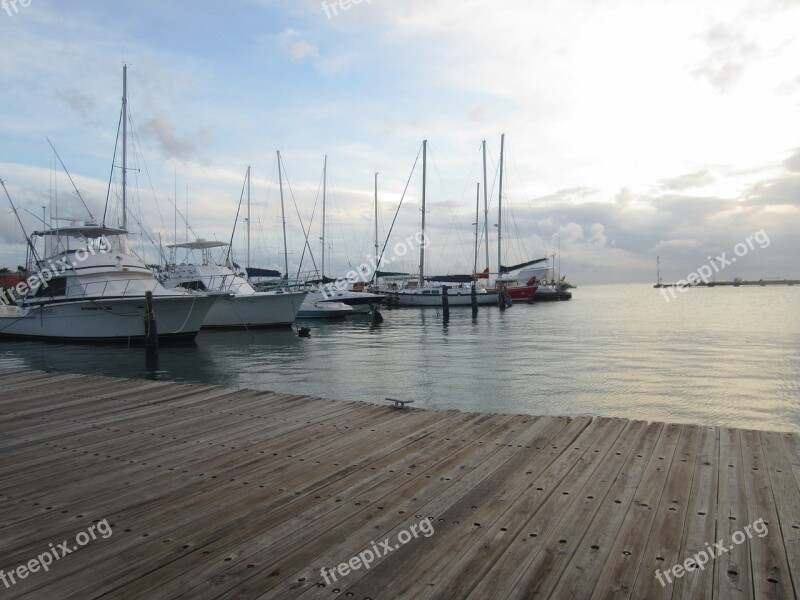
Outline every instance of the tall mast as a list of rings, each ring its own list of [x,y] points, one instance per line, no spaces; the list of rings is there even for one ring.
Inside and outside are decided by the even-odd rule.
[[[499,183],[498,206],[497,243],[498,251],[498,280],[501,274],[502,254],[502,202],[503,180],[504,143],[505,134],[501,134],[501,143],[499,167]]]
[[[277,154],[279,177],[279,183],[281,207],[283,234],[285,273],[287,285],[288,285],[288,257],[286,233],[286,223],[284,205],[284,200],[282,180],[282,171],[280,151],[278,149]]]
[[[480,197],[480,183],[476,182],[476,211],[475,234],[474,262],[473,273],[473,285],[477,284],[477,260],[478,250],[479,228]]]
[[[374,181],[374,217],[375,215],[374,224],[374,234],[375,260],[378,260],[379,249],[378,230],[378,172],[375,172]],[[376,270],[378,266],[376,261]]]
[[[121,225],[123,230],[127,229],[127,201],[126,197],[127,177],[127,65],[123,64],[123,86],[122,109],[122,131],[123,135],[122,152],[122,223]]]
[[[421,214],[421,230],[423,242],[425,239],[425,222],[426,200],[426,168],[427,146],[427,140],[423,140],[423,180],[422,191]],[[421,242],[420,247],[419,285],[419,288],[424,287],[425,247]]]
[[[484,236],[486,268],[490,268],[489,257],[489,239],[488,216],[488,195],[487,180],[486,157],[486,142],[484,139],[482,143],[483,163],[483,185],[484,207]]]
[[[323,179],[323,187],[322,210],[322,235],[321,239],[322,247],[322,277],[323,283],[325,278],[325,241],[326,219],[326,198],[327,176],[327,154],[324,158]]]
[[[250,178],[251,166],[248,164],[247,171],[247,242],[246,268],[250,269],[251,247],[251,182]]]

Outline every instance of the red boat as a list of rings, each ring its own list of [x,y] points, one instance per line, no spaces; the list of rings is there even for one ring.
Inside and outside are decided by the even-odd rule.
[[[505,290],[506,294],[514,301],[530,302],[538,289],[537,278],[534,276],[528,279],[524,282],[520,279],[516,279],[511,275],[499,280],[501,285]],[[489,272],[488,267],[484,272],[478,275],[479,279],[489,279]],[[487,292],[494,292],[494,289],[487,289]]]
[[[531,301],[538,288],[536,281],[536,277],[532,277],[528,281],[524,283],[509,281],[506,287],[506,293],[515,301]]]

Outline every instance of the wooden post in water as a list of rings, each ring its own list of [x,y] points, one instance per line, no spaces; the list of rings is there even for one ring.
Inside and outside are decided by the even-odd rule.
[[[442,301],[443,317],[445,320],[449,320],[449,300],[447,290],[448,292],[448,286],[442,284]]]
[[[145,295],[146,308],[145,313],[145,345],[148,351],[154,351],[158,349],[158,337],[156,320],[154,315],[153,298],[153,292],[148,290]]]
[[[478,312],[477,294],[476,287],[476,283],[474,280],[471,287],[471,302],[472,314],[473,318],[478,316]]]

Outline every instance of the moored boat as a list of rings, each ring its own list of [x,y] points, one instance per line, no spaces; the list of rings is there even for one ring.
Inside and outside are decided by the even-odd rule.
[[[158,340],[195,338],[209,311],[222,294],[202,294],[187,290],[169,290],[160,284],[148,267],[129,250],[126,230],[85,222],[33,233],[33,239],[43,236],[50,251],[32,265],[27,294],[5,307],[0,315],[0,336],[75,341],[115,341],[132,342],[144,340],[148,334],[147,311],[147,296],[151,293]]]
[[[226,297],[211,308],[202,327],[209,328],[257,328],[289,326],[294,322],[306,296],[306,292],[290,292],[281,290],[267,291],[256,291],[248,281],[236,273],[227,265],[214,263],[210,255],[210,249],[228,247],[228,243],[199,239],[193,242],[170,245],[170,248],[193,250],[200,250],[202,258],[199,264],[189,261],[176,265],[168,270],[164,284],[167,288],[182,288],[200,291],[206,293],[225,293]]]

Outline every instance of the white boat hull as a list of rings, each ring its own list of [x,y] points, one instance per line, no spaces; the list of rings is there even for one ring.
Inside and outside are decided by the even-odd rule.
[[[352,307],[346,305],[338,302],[310,302],[306,300],[301,307],[297,315],[297,319],[306,318],[314,318],[318,319],[325,318],[341,318],[353,313]]]
[[[294,321],[305,297],[305,292],[266,292],[249,295],[245,295],[223,298],[213,305],[203,324],[203,328],[252,328],[290,326]]]
[[[21,308],[14,306],[4,306],[0,316],[0,336],[22,338],[79,341],[136,341],[145,339],[145,297],[132,298],[99,298],[49,303]],[[159,340],[173,338],[194,339],[218,296],[196,295],[154,296],[153,308]]]
[[[417,291],[406,290],[403,290],[391,295],[399,306],[442,307],[442,298],[441,293],[435,294],[424,294]],[[448,306],[452,307],[465,306],[471,306],[472,302],[471,295],[471,290],[468,288],[452,288],[448,290]],[[484,293],[477,293],[477,304],[480,306],[493,305],[497,305],[499,301],[497,293]]]
[[[310,291],[306,301],[312,302],[341,303],[351,307],[354,314],[368,314],[372,312],[373,308],[381,305],[386,297],[385,294],[375,294],[367,292],[357,292],[348,290],[342,291],[336,291],[331,294],[323,293],[317,290]]]

